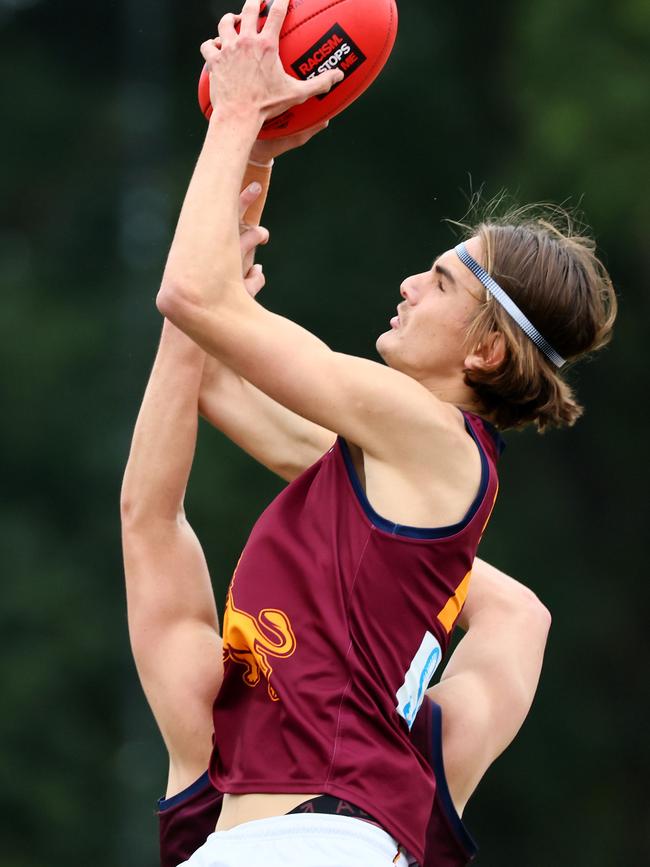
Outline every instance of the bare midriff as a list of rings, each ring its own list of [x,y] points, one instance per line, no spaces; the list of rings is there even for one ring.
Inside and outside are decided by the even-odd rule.
[[[303,802],[319,796],[320,793],[312,794],[307,793],[295,794],[257,794],[224,794],[221,812],[216,827],[216,831],[226,831],[247,822],[283,815],[288,813]]]

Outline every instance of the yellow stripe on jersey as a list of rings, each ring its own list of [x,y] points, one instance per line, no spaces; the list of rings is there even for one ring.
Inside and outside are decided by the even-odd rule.
[[[490,520],[495,507],[499,491],[499,484],[497,480],[497,483],[495,493],[492,505],[489,513],[481,532],[481,539],[487,527]]]
[[[470,570],[456,590],[454,596],[450,597],[444,607],[438,615],[438,619],[448,633],[450,633],[466,599],[468,593],[472,571]]]
[[[467,597],[472,571],[471,569],[465,577],[457,589],[454,596],[450,597],[446,604],[438,615],[438,619],[444,627],[448,634],[450,633]],[[481,537],[486,529],[495,506],[499,490],[498,482],[491,508],[482,530]]]

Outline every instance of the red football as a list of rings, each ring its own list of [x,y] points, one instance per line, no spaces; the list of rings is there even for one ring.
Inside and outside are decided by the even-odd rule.
[[[296,78],[305,80],[323,71],[340,68],[346,77],[326,95],[313,98],[264,123],[259,138],[268,139],[289,135],[309,128],[342,112],[368,88],[386,63],[395,41],[397,30],[397,11],[395,0],[291,0],[280,37],[280,56],[286,72]],[[204,67],[199,82],[199,103],[207,119],[212,113],[208,72]],[[273,0],[261,2],[260,23],[261,30]]]

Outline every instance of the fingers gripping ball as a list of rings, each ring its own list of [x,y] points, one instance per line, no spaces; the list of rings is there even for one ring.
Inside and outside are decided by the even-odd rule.
[[[291,0],[280,36],[280,57],[287,73],[301,80],[306,80],[324,71],[341,69],[346,77],[325,95],[315,97],[264,123],[259,138],[269,139],[298,133],[339,114],[360,96],[376,78],[388,59],[395,41],[397,30],[397,12],[395,0]],[[199,80],[199,104],[208,119],[212,113],[209,76],[205,67]],[[273,0],[261,3],[259,26],[261,31]]]

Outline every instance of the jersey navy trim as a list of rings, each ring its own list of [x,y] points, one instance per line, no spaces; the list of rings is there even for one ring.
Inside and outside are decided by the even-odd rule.
[[[171,808],[177,806],[187,800],[195,794],[207,788],[211,785],[207,770],[202,776],[189,786],[177,794],[167,799],[161,798],[157,801],[158,812],[162,812]]]
[[[454,806],[449,790],[444,769],[442,735],[442,711],[440,706],[431,699],[432,725],[432,761],[436,782],[436,796],[440,801],[444,813],[449,823],[450,829],[467,856],[468,860],[473,860],[479,851],[476,843],[463,823]]]
[[[465,427],[477,446],[481,461],[481,478],[479,490],[465,517],[458,524],[437,528],[420,528],[397,524],[386,519],[378,514],[371,505],[357,474],[348,445],[342,437],[338,439],[348,475],[358,500],[370,522],[377,528],[393,535],[419,539],[440,539],[452,536],[464,530],[474,517],[481,505],[487,490],[489,479],[489,465],[483,448],[468,419],[464,417]]]
[[[504,439],[496,427],[492,423],[481,417],[480,418],[487,432],[489,433],[495,444],[498,456],[500,457],[505,450],[507,445]]]

